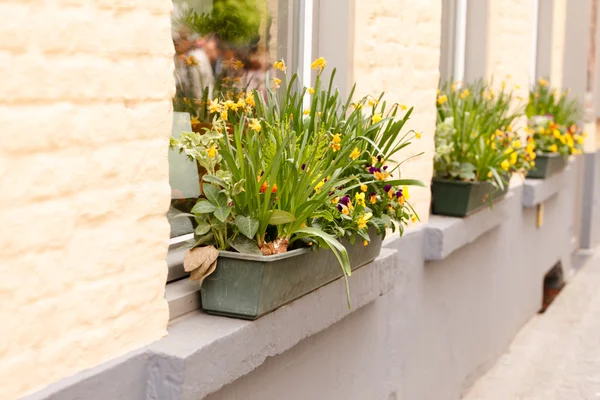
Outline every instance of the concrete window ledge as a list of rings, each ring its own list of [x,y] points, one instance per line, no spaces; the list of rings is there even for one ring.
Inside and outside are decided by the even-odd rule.
[[[526,179],[523,188],[523,192],[522,203],[524,207],[529,208],[535,207],[549,199],[560,191],[565,185],[565,177],[570,167],[571,169],[571,163],[569,163],[563,171],[552,176],[546,179]]]
[[[498,226],[505,220],[510,217],[511,210],[514,210],[514,204],[518,197],[512,188],[504,199],[495,203],[492,208],[487,208],[479,211],[465,218],[460,218],[432,215],[424,228],[425,232],[425,243],[424,255],[425,261],[442,260],[455,251],[468,244],[473,242],[485,233]]]
[[[359,308],[373,301],[393,287],[398,267],[397,250],[383,248],[379,257],[372,263],[355,271],[350,279],[351,309],[347,307],[344,281],[340,279],[313,292],[254,321],[246,321],[208,315],[200,311],[194,311],[172,322],[167,337],[149,346],[149,351],[156,356],[151,360],[148,394],[152,399],[200,399],[252,371],[264,362],[267,357],[283,353],[302,340],[327,328]]]
[[[380,256],[371,263],[354,271],[350,278],[351,308],[347,306],[344,280],[339,279],[254,321],[247,321],[208,315],[197,309],[172,321],[168,336],[147,346],[91,369],[62,380],[31,396],[27,400],[53,399],[68,400],[72,399],[101,400],[122,398],[130,400],[163,399],[177,400],[184,399],[200,399],[254,370],[269,357],[283,353],[304,339],[322,331],[391,290],[401,278],[402,272],[398,249],[382,248]],[[410,252],[415,240],[396,242],[403,248]],[[413,252],[416,257],[421,258],[420,252]],[[187,282],[187,279],[173,283]],[[418,235],[410,235],[416,240]],[[180,291],[185,292],[182,285]]]

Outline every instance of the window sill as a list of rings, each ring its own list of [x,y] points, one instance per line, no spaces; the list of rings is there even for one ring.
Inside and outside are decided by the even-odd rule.
[[[268,357],[283,353],[302,340],[327,328],[358,309],[372,302],[392,288],[396,279],[392,276],[399,273],[397,250],[382,247],[380,256],[370,264],[355,271],[350,279],[352,309],[348,308],[345,300],[345,285],[342,278],[319,289],[254,321],[247,321],[209,315],[195,310],[171,322],[168,336],[148,347],[149,352],[157,355],[154,359],[152,390],[155,398],[186,399],[202,398],[255,369]],[[188,280],[170,283],[167,288],[179,284],[178,290],[185,295],[184,283]],[[173,294],[169,307],[180,307],[174,302],[182,300]]]
[[[487,208],[477,212],[470,216],[464,218],[460,218],[432,215],[424,228],[425,232],[425,246],[424,255],[425,261],[435,261],[444,259],[457,250],[475,241],[482,235],[498,226],[510,216],[511,209],[514,210],[514,204],[519,197],[511,189],[505,197],[505,198],[495,203],[491,209]]]
[[[570,162],[563,171],[545,179],[526,179],[523,188],[523,206],[526,208],[532,208],[546,201],[559,192],[565,185],[565,178],[567,170],[572,166]]]

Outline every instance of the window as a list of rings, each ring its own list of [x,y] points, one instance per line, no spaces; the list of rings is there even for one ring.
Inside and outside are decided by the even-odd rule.
[[[266,79],[274,61],[284,59],[291,73],[301,70],[306,56],[303,47],[303,33],[299,28],[303,14],[312,10],[306,10],[303,2],[288,0],[175,0],[172,21],[172,33],[176,53],[175,58],[176,95],[174,99],[173,137],[177,138],[184,132],[193,130],[200,132],[211,123],[207,110],[211,100],[221,95],[233,99],[250,90],[266,91]],[[167,216],[171,225],[171,238],[189,238],[194,228],[191,218],[177,218],[177,215],[189,212],[200,195],[200,181],[201,171],[183,155],[171,150],[169,154],[170,178],[172,193],[171,206]]]

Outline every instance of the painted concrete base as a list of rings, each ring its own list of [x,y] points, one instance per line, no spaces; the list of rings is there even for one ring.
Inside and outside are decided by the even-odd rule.
[[[582,248],[591,249],[600,243],[600,152],[585,154],[585,168],[583,198],[581,244]]]
[[[425,261],[429,231],[426,227],[411,230],[405,237],[386,240],[381,261],[354,274],[350,283],[356,308],[349,310],[345,307],[342,282],[334,282],[257,321],[240,321],[194,313],[183,316],[172,326],[168,337],[107,367],[99,367],[57,384],[38,394],[34,399],[94,399],[121,398],[131,400],[154,399],[264,400],[269,399],[303,400],[307,399],[382,400],[456,400],[493,365],[523,325],[536,314],[542,303],[543,275],[559,262],[569,278],[571,269],[572,237],[576,225],[572,222],[575,197],[566,186],[544,200],[542,227],[537,227],[538,207],[523,208],[524,186],[516,185],[501,207],[505,216],[502,222],[489,228],[484,219],[471,217],[461,223],[464,245],[445,252],[435,261]],[[443,235],[457,235],[455,229],[434,229],[442,243],[447,243]],[[573,168],[566,168],[565,183],[580,179]]]
[[[315,399],[405,399],[434,400],[459,399],[475,380],[487,371],[504,351],[521,327],[536,314],[541,306],[543,275],[559,261],[567,268],[570,262],[570,239],[569,224],[561,210],[568,209],[569,198],[564,191],[548,199],[544,206],[544,226],[536,229],[536,211],[521,206],[522,187],[512,190],[519,200],[513,203],[509,217],[499,226],[489,231],[472,243],[455,251],[443,260],[424,263],[398,263],[402,270],[394,287],[390,292],[326,330],[305,340],[286,353],[269,359],[254,371],[206,399],[212,400]],[[400,240],[390,244],[403,253]]]

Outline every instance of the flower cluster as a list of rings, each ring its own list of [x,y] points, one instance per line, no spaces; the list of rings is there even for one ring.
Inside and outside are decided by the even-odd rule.
[[[528,138],[526,143],[522,143],[520,130],[515,128],[520,112],[514,109],[515,97],[512,91],[506,90],[506,83],[502,82],[500,89],[496,91],[487,83],[481,81],[459,88],[457,84],[446,84],[439,90],[437,99],[438,119],[435,138],[436,152],[434,160],[435,176],[439,179],[449,179],[467,181],[490,181],[499,187],[503,186],[512,173],[524,173],[535,165],[535,147],[532,139]]]
[[[559,92],[551,88],[550,83],[541,77],[537,83],[530,91],[529,100],[526,111],[528,119],[527,132],[533,138],[538,154],[556,153],[566,156],[573,154],[581,154],[585,135],[577,123],[583,113],[581,105],[574,99],[569,99],[567,91]]]

